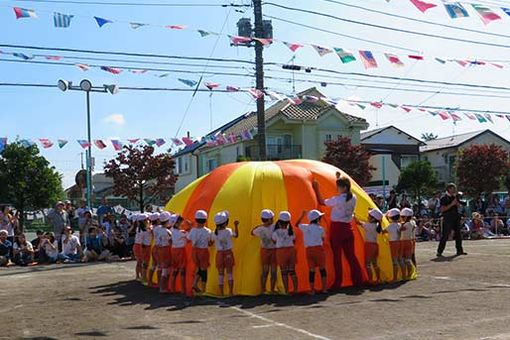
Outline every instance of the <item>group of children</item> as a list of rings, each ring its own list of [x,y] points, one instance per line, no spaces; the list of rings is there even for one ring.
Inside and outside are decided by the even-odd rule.
[[[220,295],[224,294],[225,275],[227,276],[228,294],[233,295],[234,280],[233,269],[235,262],[233,251],[233,239],[239,236],[239,221],[234,221],[234,230],[228,227],[230,218],[228,210],[219,212],[213,217],[216,228],[213,232],[206,226],[208,215],[203,209],[195,212],[195,223],[186,220],[180,215],[167,212],[149,214],[145,213],[133,215],[133,220],[137,227],[134,248],[134,254],[137,261],[136,270],[136,277],[151,286],[154,272],[156,270],[160,292],[167,292],[169,286],[171,292],[176,292],[176,281],[180,275],[181,293],[186,294],[186,244],[190,241],[192,248],[192,257],[196,270],[193,280],[192,287],[194,293],[204,292],[207,281],[207,272],[210,265],[209,247],[216,246],[216,265]],[[251,230],[251,235],[260,238],[260,256],[262,264],[262,273],[260,279],[261,291],[265,293],[268,279],[270,277],[270,293],[276,293],[277,268],[280,268],[285,293],[293,294],[297,292],[298,280],[296,273],[296,262],[295,233],[291,223],[291,214],[287,211],[281,211],[276,222],[274,213],[268,209],[263,209],[260,215],[262,223]],[[389,237],[393,267],[393,281],[397,281],[399,268],[403,279],[408,278],[412,273],[412,265],[414,261],[414,230],[416,226],[412,219],[413,211],[407,208],[402,210],[392,209],[388,211],[387,215],[391,222],[384,231],[381,226],[383,215],[378,209],[371,209],[368,214],[368,222],[360,223],[365,232],[365,251],[366,267],[370,283],[381,283],[380,269],[377,263],[378,255],[377,234],[387,233]],[[324,243],[325,232],[320,223],[324,213],[317,210],[303,211],[297,222],[297,226],[302,232],[309,272],[309,281],[312,295],[314,295],[316,271],[320,273],[322,293],[327,291],[327,276]],[[301,223],[307,213],[309,224]],[[289,279],[293,286],[290,290]],[[144,281],[149,277],[149,282]]]

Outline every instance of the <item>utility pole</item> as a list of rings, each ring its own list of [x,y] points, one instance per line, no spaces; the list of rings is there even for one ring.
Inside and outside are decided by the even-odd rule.
[[[266,146],[265,105],[264,100],[264,96],[260,96],[257,100],[257,134],[259,150],[259,160],[264,161],[267,159]],[[262,93],[264,89],[263,53],[263,44],[259,41],[255,39],[255,52],[256,74],[256,89]],[[260,38],[264,37],[264,32],[262,12],[262,0],[253,0],[255,25],[255,37]]]

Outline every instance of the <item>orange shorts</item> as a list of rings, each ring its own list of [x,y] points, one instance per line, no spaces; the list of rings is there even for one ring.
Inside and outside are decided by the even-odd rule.
[[[209,255],[209,251],[208,248],[197,248],[193,247],[192,250],[192,257],[193,261],[197,268],[204,269],[208,268],[210,265]]]
[[[296,252],[294,247],[285,247],[283,248],[277,248],[276,251],[277,264],[282,268],[294,267],[296,264]]]
[[[136,242],[133,246],[133,254],[135,258],[135,259],[140,260],[142,259],[142,255],[141,244],[137,243]]]
[[[402,255],[403,257],[407,258],[411,258],[413,251],[414,247],[413,246],[413,240],[403,240],[401,241],[402,245],[401,247]]]
[[[391,257],[394,258],[400,258],[401,256],[401,241],[390,241]]]
[[[185,248],[183,247],[181,248],[171,248],[171,267],[174,269],[185,269],[186,265],[186,257]]]
[[[325,252],[323,246],[314,246],[312,247],[307,247],[306,250],[306,255],[309,269],[313,269],[317,267],[324,268],[325,266]]]
[[[220,270],[224,269],[231,270],[235,264],[234,256],[232,250],[224,250],[222,251],[217,251],[216,256],[216,267],[219,271]]]
[[[365,242],[364,248],[365,250],[365,261],[372,261],[377,260],[378,254],[378,250],[379,248],[377,243],[371,242]]]
[[[263,267],[264,266],[271,266],[275,267],[277,264],[276,253],[276,249],[270,249],[262,248],[261,247],[260,252]]]
[[[169,246],[166,246],[162,247],[157,247],[157,249],[158,263],[161,268],[165,268],[170,267],[171,261],[171,247]]]
[[[153,265],[157,264],[158,262],[159,264],[158,250],[156,246],[153,246],[151,249],[151,254],[153,261]]]
[[[141,248],[141,257],[143,262],[147,264],[149,263],[151,255],[151,247],[149,246],[142,245]]]

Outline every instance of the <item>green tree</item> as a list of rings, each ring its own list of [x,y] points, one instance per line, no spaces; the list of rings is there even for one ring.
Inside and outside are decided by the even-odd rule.
[[[508,170],[508,152],[504,150],[502,146],[494,144],[484,144],[482,145],[473,145],[464,149],[459,151],[456,169],[459,187],[464,191],[474,196],[483,192],[491,192],[499,188],[502,181]]]
[[[438,138],[438,135],[436,135],[432,133],[424,133],[421,135],[421,139],[426,142],[434,140]]]
[[[370,154],[362,145],[352,145],[350,137],[340,137],[336,140],[330,141],[325,143],[326,147],[325,153],[322,159],[322,161],[333,165],[347,173],[350,176],[361,186],[367,185],[372,176],[371,171],[376,169],[369,164]]]
[[[420,199],[424,195],[431,193],[437,185],[437,181],[436,174],[431,165],[428,161],[417,161],[410,164],[401,172],[397,189],[400,190],[402,189],[411,192],[415,198]]]
[[[23,146],[20,142],[16,142],[7,145],[0,155],[0,201],[12,204],[16,210],[20,212],[20,225],[23,229],[24,219],[24,212],[30,210],[38,210],[52,206],[57,201],[63,199],[64,195],[61,180],[61,176],[49,163],[44,157],[39,154],[39,149],[34,145],[27,147]]]
[[[144,211],[145,204],[149,203],[151,199],[157,195],[168,195],[173,189],[178,176],[174,174],[175,163],[174,159],[167,153],[154,155],[154,148],[149,146],[138,147],[126,146],[118,153],[116,158],[111,160],[104,165],[105,176],[113,178],[114,184],[113,190],[115,195],[119,195],[138,202],[141,211]]]

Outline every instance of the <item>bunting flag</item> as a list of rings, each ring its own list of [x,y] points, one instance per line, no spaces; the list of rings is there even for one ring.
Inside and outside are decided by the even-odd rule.
[[[394,109],[400,107],[398,105],[394,104],[387,103],[386,105],[391,107],[394,108]]]
[[[207,82],[203,85],[206,87],[210,90],[212,90],[216,88],[220,87],[220,84],[211,82]]]
[[[109,23],[113,23],[113,21],[106,19],[94,16],[94,18],[96,21],[99,27],[105,26],[104,25]]]
[[[96,147],[101,150],[107,147],[107,145],[101,140],[94,140],[93,142]]]
[[[405,65],[403,63],[396,55],[388,53],[384,53],[385,57],[387,58],[389,62],[398,67],[401,67]]]
[[[26,9],[17,7],[13,7],[16,17],[16,19],[25,18],[37,18],[37,16],[34,10],[30,9]]]
[[[215,136],[216,140],[217,143],[221,145],[225,144],[229,143],[228,142],[224,135],[220,133]]]
[[[147,25],[148,24],[134,22],[130,22],[129,24],[131,28],[135,30],[139,28]]]
[[[137,69],[133,70],[130,70],[131,73],[136,74],[143,74],[147,72],[147,70],[143,69]]]
[[[91,68],[88,65],[84,64],[75,64],[75,66],[79,68],[82,71],[87,71]]]
[[[117,75],[121,73],[122,71],[122,69],[116,68],[105,66],[101,66],[100,69],[107,72]]]
[[[495,116],[499,118],[505,119],[503,118],[505,118],[504,115],[500,114],[496,114]]]
[[[451,118],[452,118],[454,122],[460,121],[462,120],[461,117],[456,114],[452,112],[449,113]]]
[[[74,15],[64,14],[56,12],[54,12],[53,21],[54,19],[54,26],[58,28],[67,28],[70,26],[72,18],[74,17]]]
[[[510,123],[510,115],[505,115],[505,116]]]
[[[436,57],[435,60],[440,63],[443,64],[447,63],[446,62],[446,60]]]
[[[87,140],[77,140],[77,141],[82,148],[85,149],[89,148],[91,146],[88,142]]]
[[[62,59],[62,57],[60,56],[45,56],[45,59],[50,60],[58,61]]]
[[[317,45],[312,44],[311,46],[312,46],[319,55],[320,56],[322,57],[323,56],[333,52],[334,51],[328,48]]]
[[[442,111],[437,111],[436,113],[440,116],[442,120],[446,120],[450,119],[450,115],[446,112]]]
[[[111,140],[111,142],[115,151],[119,151],[121,150],[123,146],[121,142],[118,140]]]
[[[226,86],[227,93],[228,92],[239,92],[240,90],[240,88],[235,86]]]
[[[469,119],[472,120],[477,120],[476,116],[472,114],[466,113],[463,114]]]
[[[283,42],[283,44],[287,46],[292,52],[296,52],[299,48],[304,47],[304,45],[297,43]]]
[[[424,60],[424,57],[420,55],[408,55],[408,58],[416,60],[420,60],[420,61]]]
[[[453,2],[451,3],[444,3],[445,8],[448,14],[452,19],[464,17],[469,17],[469,15],[467,11],[462,5],[460,2]]]
[[[370,105],[379,109],[383,107],[383,103],[379,102],[370,102]]]
[[[495,20],[501,19],[501,17],[497,14],[488,8],[483,5],[477,4],[472,4],[472,6],[478,14],[485,25],[487,25],[491,22]]]
[[[377,63],[371,51],[361,51],[360,49],[359,53],[363,63],[365,69],[376,68],[378,67]]]
[[[0,138],[0,153],[4,151],[2,150],[4,150],[6,145],[7,145],[7,138],[3,137],[4,138]]]
[[[270,98],[271,99],[277,101],[285,99],[285,96],[279,93],[272,91],[267,90],[266,93]]]
[[[404,106],[401,106],[399,107],[407,113],[409,113],[412,109],[408,107]]]
[[[491,62],[489,64],[500,69],[502,69],[504,66],[500,64]]]
[[[264,95],[264,93],[260,90],[253,88],[251,88],[246,91],[255,99],[258,99],[263,97]]]
[[[196,81],[187,79],[178,78],[179,81],[186,85],[190,87],[195,87],[198,83]]]
[[[145,140],[144,138],[145,143],[150,146],[152,147],[152,146],[156,144],[156,141],[155,140],[146,138]]]
[[[128,142],[132,144],[136,144],[140,139],[138,138],[134,138],[136,139],[128,139]]]
[[[157,138],[156,140],[156,144],[159,148],[160,147],[166,143],[166,141],[162,138]]]
[[[245,141],[248,140],[252,140],[253,138],[252,134],[248,130],[244,130],[241,134],[241,139]]]
[[[183,145],[182,141],[177,138],[171,138],[172,143],[177,146],[179,146]]]
[[[456,63],[463,67],[465,67],[468,63],[467,61],[461,60],[454,60]]]
[[[273,43],[273,39],[267,38],[258,38],[254,37],[253,40],[255,40],[259,42],[263,45],[265,45],[263,46],[269,45]]]
[[[21,139],[20,142],[21,143],[23,147],[28,148],[36,144],[31,140],[29,139]]]
[[[301,98],[304,100],[308,102],[310,102],[314,103],[319,101],[321,99],[318,97],[309,95],[305,95]]]
[[[206,136],[204,139],[207,145],[208,146],[210,147],[218,145],[217,144],[214,136]]]
[[[205,37],[210,35],[211,33],[207,31],[199,29],[199,30],[196,31],[202,36],[200,37]]]
[[[302,103],[302,102],[301,98],[300,98],[296,96],[294,97],[289,97],[287,98],[289,102],[293,105],[298,105]]]
[[[12,53],[13,56],[16,57],[20,58],[24,60],[29,60],[34,59],[34,56],[16,52],[17,53]]]
[[[186,29],[187,26],[185,25],[168,25],[164,27],[166,28],[176,30],[182,30]]]
[[[237,136],[231,133],[227,138],[228,142],[233,143],[231,144],[237,143]]]
[[[491,115],[486,113],[485,115],[484,113],[484,117],[489,121],[494,124],[494,122],[491,116]]]
[[[501,9],[503,12],[509,16],[510,16],[510,8],[501,7]]]
[[[192,143],[194,143],[192,139],[188,137],[182,137],[182,140],[186,146],[190,146],[194,144]]]
[[[62,139],[58,139],[58,142],[57,140],[59,148],[61,149],[69,142],[66,140]]]
[[[346,64],[356,60],[355,56],[352,53],[341,48],[334,48],[335,53],[337,54],[343,64]]]
[[[419,0],[410,0],[411,3],[423,13],[432,8],[437,6],[437,5],[432,3]]]
[[[44,148],[51,148],[54,144],[49,139],[45,138],[40,138],[39,140],[41,144],[43,147]]]
[[[159,78],[164,78],[169,76],[171,74],[169,73],[162,73],[164,74],[155,75]]]
[[[231,41],[231,44],[235,46],[242,45],[240,44],[245,44],[250,42],[253,40],[249,37],[237,36],[229,36]]]
[[[484,123],[488,121],[480,114],[476,113],[475,116],[478,120],[480,123]]]

